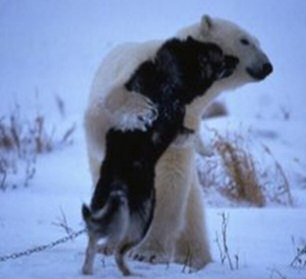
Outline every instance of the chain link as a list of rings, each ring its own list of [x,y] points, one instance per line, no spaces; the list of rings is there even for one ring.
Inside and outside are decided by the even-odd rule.
[[[28,256],[34,253],[36,253],[41,252],[45,250],[50,249],[56,246],[67,242],[76,238],[81,235],[87,231],[86,229],[83,229],[76,232],[74,232],[64,237],[54,241],[48,244],[43,245],[32,248],[26,250],[21,252],[13,253],[9,255],[0,256],[0,262],[4,262],[12,259],[17,259],[24,256]]]

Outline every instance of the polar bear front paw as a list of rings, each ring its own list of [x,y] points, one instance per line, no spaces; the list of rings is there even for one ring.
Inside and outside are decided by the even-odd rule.
[[[145,262],[153,264],[169,264],[171,261],[172,256],[169,254],[161,250],[162,251],[157,251],[157,250],[136,248],[137,249],[134,249],[129,253],[129,257],[133,259],[141,262]]]

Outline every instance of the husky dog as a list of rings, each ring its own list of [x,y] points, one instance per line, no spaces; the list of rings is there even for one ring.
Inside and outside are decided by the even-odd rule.
[[[159,159],[172,142],[176,141],[178,137],[188,137],[193,131],[184,127],[185,107],[197,97],[203,95],[208,88],[217,80],[225,78],[231,75],[239,61],[236,57],[225,55],[217,45],[210,43],[202,43],[189,37],[184,40],[172,39],[165,42],[157,52],[153,60],[144,61],[124,85],[128,94],[135,92],[148,98],[155,115],[153,121],[146,125],[145,129],[123,130],[113,126],[106,133],[106,153],[100,169],[100,177],[96,185],[90,206],[83,205],[82,212],[88,231],[89,239],[83,271],[84,274],[92,274],[94,257],[98,248],[98,241],[102,240],[104,244],[113,246],[116,262],[123,275],[130,275],[131,273],[124,260],[125,254],[144,239],[152,220],[155,201],[155,190],[154,185],[155,167]]]

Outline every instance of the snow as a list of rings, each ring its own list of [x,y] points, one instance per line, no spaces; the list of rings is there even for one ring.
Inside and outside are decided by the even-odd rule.
[[[202,138],[206,146],[214,152],[213,147],[211,146],[216,130],[220,135],[229,137],[232,135],[237,135],[242,136],[244,148],[249,151],[255,159],[259,169],[272,173],[273,166],[278,162],[284,171],[284,174],[289,183],[291,192],[293,196],[293,205],[297,207],[306,207],[306,198],[305,193],[306,188],[305,179],[306,153],[305,136],[305,122],[301,121],[264,121],[256,119],[246,119],[242,120],[236,117],[227,116],[203,122],[201,129],[202,133]],[[215,206],[224,205],[232,205],[233,203],[228,200],[226,200],[216,193],[215,188],[209,190],[209,194],[206,199],[208,203]],[[211,157],[206,158],[199,157],[200,167],[209,160],[218,161],[214,158],[215,154]],[[280,182],[276,174],[275,177],[270,177],[275,185]],[[267,206],[278,206],[270,201]],[[271,156],[265,151],[265,147],[271,151]],[[269,185],[270,194],[272,195],[272,185]]]
[[[93,75],[102,57],[110,48],[123,41],[138,41],[169,37],[179,28],[194,22],[204,13],[228,18],[243,26],[258,37],[273,63],[275,70],[272,76],[262,83],[249,85],[235,92],[221,96],[230,109],[230,116],[208,121],[203,126],[203,139],[209,143],[206,127],[216,128],[222,133],[229,131],[243,133],[252,139],[252,152],[265,168],[272,162],[263,158],[261,144],[268,146],[276,160],[281,164],[289,181],[294,203],[291,207],[268,203],[266,207],[259,209],[246,204],[231,203],[216,192],[204,197],[208,204],[206,212],[211,245],[214,261],[201,271],[190,273],[188,268],[181,265],[152,265],[129,260],[132,270],[148,278],[177,278],[246,279],[270,278],[306,279],[306,268],[294,268],[289,265],[297,253],[296,249],[306,243],[306,152],[304,62],[306,58],[305,17],[306,2],[302,0],[286,1],[272,0],[236,1],[214,0],[168,1],[114,0],[110,1],[60,0],[41,1],[29,0],[0,0],[0,116],[7,114],[12,108],[14,102],[19,102],[25,113],[36,112],[37,108],[53,123],[60,123],[56,110],[54,96],[59,94],[66,103],[68,123],[78,123],[73,145],[38,157],[36,174],[28,187],[0,191],[0,256],[26,250],[41,244],[47,244],[67,235],[58,224],[65,214],[69,226],[76,231],[83,228],[80,211],[82,203],[90,200],[91,191],[82,124],[82,115]],[[87,238],[84,234],[76,239],[39,253],[0,263],[0,278],[81,278],[81,270]],[[230,217],[227,232],[230,257],[238,256],[239,269],[231,271],[227,263],[221,264],[215,233],[221,234],[221,216],[223,212]],[[99,256],[96,261],[93,278],[122,278],[113,258]]]
[[[291,268],[290,264],[296,254],[296,248],[305,241],[306,229],[306,202],[300,199],[293,208],[268,206],[264,208],[240,207],[209,206],[207,210],[208,229],[214,261],[201,271],[191,273],[187,267],[171,263],[170,265],[151,265],[128,260],[133,271],[141,274],[146,278],[187,278],[238,278],[278,278],[277,272],[291,279],[306,278],[306,268]],[[82,203],[88,201],[91,193],[89,172],[87,168],[82,166],[87,166],[83,134],[80,128],[75,136],[75,141],[73,145],[62,150],[39,157],[37,164],[37,174],[29,187],[6,191],[0,193],[0,205],[1,209],[0,222],[0,256],[17,252],[52,242],[66,235],[63,229],[57,225],[62,219],[62,211],[67,219],[68,225],[76,231],[83,228],[80,211]],[[38,278],[86,278],[81,275],[81,269],[87,240],[84,234],[76,239],[67,243],[39,253],[0,263],[0,278],[29,278],[33,279]],[[239,269],[231,271],[227,263],[222,265],[216,240],[216,232],[221,238],[221,212],[230,217],[227,231],[229,251],[234,262],[234,255],[238,255]],[[112,256],[105,257],[99,256],[96,261],[93,278],[117,278],[121,277]],[[211,121],[210,125],[221,126],[219,122],[224,122],[222,126],[228,126],[231,121],[227,119]],[[304,195],[306,190],[296,186],[299,192],[293,192],[295,198]],[[282,144],[281,140],[277,140],[275,146]]]

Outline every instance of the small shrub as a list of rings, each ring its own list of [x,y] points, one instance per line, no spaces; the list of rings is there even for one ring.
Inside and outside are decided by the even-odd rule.
[[[257,145],[255,151],[253,142],[246,135],[240,134],[234,132],[230,134],[222,135],[217,130],[212,130],[213,135],[211,141],[215,154],[211,157],[204,157],[198,161],[198,171],[201,183],[205,191],[210,191],[214,190],[218,192],[229,200],[235,202],[247,202],[253,205],[260,207],[264,206],[268,201],[276,204],[293,205],[293,200],[290,191],[290,185],[281,164],[277,161],[270,149],[264,145]],[[254,151],[257,155],[255,158]]]
[[[0,117],[0,189],[4,190],[8,188],[16,188],[21,185],[28,186],[30,181],[34,178],[36,171],[36,162],[37,156],[71,144],[72,142],[72,136],[76,128],[74,124],[66,130],[61,136],[56,137],[56,129],[48,124],[44,115],[37,113],[33,118],[26,118],[21,115],[21,109],[19,105],[15,105],[15,107],[12,111],[9,116],[4,116]]]
[[[247,148],[244,148],[242,137],[236,134],[233,138],[227,138],[223,137],[219,134],[217,134],[214,145],[220,157],[224,169],[228,177],[226,185],[220,189],[223,194],[238,201],[247,201],[257,206],[262,206],[265,204],[265,200],[262,189],[260,185],[256,164],[253,157],[250,153]]]

